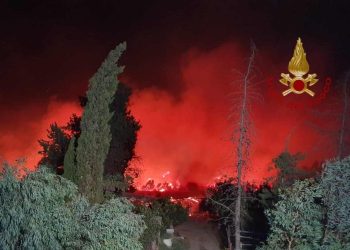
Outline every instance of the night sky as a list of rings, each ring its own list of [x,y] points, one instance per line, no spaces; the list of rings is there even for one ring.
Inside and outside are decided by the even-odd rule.
[[[260,1],[195,0],[177,1],[96,1],[68,0],[54,1],[0,1],[0,120],[0,156],[9,161],[21,156],[26,156],[30,165],[38,159],[35,155],[38,150],[37,139],[43,138],[50,123],[56,121],[63,125],[73,112],[80,113],[77,96],[85,94],[89,80],[110,50],[123,41],[127,42],[127,50],[120,63],[127,66],[121,79],[135,89],[130,109],[143,126],[136,151],[141,157],[145,180],[149,177],[161,179],[161,173],[170,170],[172,180],[200,182],[221,174],[230,168],[232,145],[228,141],[232,123],[227,121],[231,101],[226,94],[236,87],[231,84],[237,77],[231,69],[244,71],[250,51],[250,42],[255,42],[257,49],[256,67],[257,76],[256,81],[263,82],[258,87],[265,100],[253,105],[256,139],[253,143],[252,158],[253,174],[248,179],[258,181],[265,177],[268,162],[282,150],[287,136],[292,130],[297,131],[291,142],[292,151],[305,151],[310,157],[309,165],[315,161],[334,156],[334,146],[328,145],[326,151],[315,150],[312,144],[328,140],[302,124],[314,119],[302,110],[291,110],[278,104],[286,99],[269,99],[264,80],[271,76],[276,80],[276,87],[273,91],[281,92],[284,88],[278,82],[279,74],[287,71],[287,66],[298,37],[302,38],[310,66],[310,73],[317,72],[320,79],[316,89],[320,93],[325,76],[332,77],[335,89],[337,82],[350,67],[350,4],[346,1]],[[308,103],[305,98],[290,97],[288,101]],[[324,125],[326,119],[314,121],[318,125]],[[337,124],[327,124],[321,128],[326,129],[328,125],[333,129]]]

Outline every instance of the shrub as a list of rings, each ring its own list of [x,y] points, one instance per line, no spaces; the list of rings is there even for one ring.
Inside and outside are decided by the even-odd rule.
[[[169,199],[165,198],[163,199],[159,199],[153,202],[151,206],[158,213],[162,218],[163,229],[168,228],[172,225],[175,226],[180,224],[184,222],[188,219],[188,210],[179,204],[172,203]]]
[[[322,191],[317,183],[312,179],[307,179],[303,181],[296,181],[292,186],[281,191],[280,196],[280,200],[275,204],[275,208],[267,210],[267,213],[271,227],[271,232],[263,249],[319,249],[320,244],[323,233],[323,227],[321,222],[323,217],[322,208],[318,201],[322,196]]]
[[[350,156],[341,160],[337,160],[327,161],[324,165],[324,169],[319,182],[309,179],[302,181],[297,181],[290,187],[281,190],[279,196],[280,200],[275,205],[274,209],[266,210],[270,221],[271,231],[266,244],[262,249],[323,249],[327,250],[350,249],[350,200],[348,197],[350,190],[349,177],[350,179]]]
[[[176,226],[176,225],[180,224],[188,219],[188,211],[179,204],[174,204],[168,199],[160,199],[152,202],[149,206],[145,205],[136,207],[136,212],[143,215],[143,218],[147,227],[143,233],[140,239],[145,249],[155,240],[160,236],[165,233],[165,229],[170,227],[170,225]]]
[[[41,167],[35,172],[29,173],[20,180],[16,176],[18,172],[6,165],[0,175],[0,249],[118,249],[123,250],[128,249],[132,250],[143,249],[139,239],[145,227],[142,217],[131,212],[133,207],[126,199],[113,199],[103,204],[90,205],[86,199],[80,196],[76,185],[67,179],[49,172],[45,167]]]
[[[163,227],[162,224],[162,219],[159,214],[159,211],[157,211],[147,206],[142,206],[140,205],[136,207],[136,212],[143,215],[143,219],[147,227],[140,238],[140,241],[145,249],[150,246],[153,241],[157,240],[157,239],[160,234]]]
[[[321,180],[321,186],[324,194],[323,199],[326,209],[326,221],[325,225],[326,229],[325,238],[325,244],[333,245],[336,244],[344,244],[341,249],[346,249],[345,244],[349,249],[350,241],[350,200],[349,196],[350,190],[350,156],[339,161],[335,160],[326,162]]]

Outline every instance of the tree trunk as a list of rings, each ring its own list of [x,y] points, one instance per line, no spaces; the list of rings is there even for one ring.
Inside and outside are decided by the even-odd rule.
[[[238,191],[238,195],[236,203],[235,212],[235,250],[237,250],[241,249],[240,244],[241,246],[240,238],[240,234],[241,234],[240,230],[241,212],[241,191]],[[240,183],[239,186],[240,188]]]
[[[255,53],[255,47],[252,43],[252,52],[249,61],[246,73],[243,80],[243,95],[241,105],[239,127],[239,138],[237,148],[237,183],[238,191],[237,198],[235,206],[235,219],[234,223],[235,227],[235,250],[241,250],[241,242],[240,237],[241,231],[240,227],[241,221],[241,211],[242,189],[242,171],[246,163],[249,151],[249,147],[250,143],[248,136],[248,129],[249,125],[248,116],[248,89],[249,79],[253,64]]]
[[[288,240],[288,250],[292,250],[292,240]]]
[[[227,226],[226,233],[227,231],[228,245],[229,250],[232,250],[231,234],[231,231],[230,226]]]

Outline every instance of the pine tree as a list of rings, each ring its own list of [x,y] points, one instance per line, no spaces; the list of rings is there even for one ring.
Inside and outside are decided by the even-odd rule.
[[[46,165],[52,169],[57,173],[59,166],[63,165],[64,157],[66,150],[67,150],[70,138],[68,134],[60,127],[56,123],[52,123],[47,131],[47,136],[48,140],[43,139],[39,140],[39,143],[42,148],[42,150],[38,152],[43,156],[38,165]]]
[[[103,195],[103,185],[104,165],[112,139],[110,125],[110,121],[113,115],[109,108],[113,102],[113,98],[118,86],[118,75],[123,72],[123,68],[116,65],[121,55],[126,48],[126,43],[122,43],[111,51],[94,76],[89,81],[89,88],[87,92],[87,103],[85,107],[81,122],[81,134],[78,140],[77,157],[78,186],[80,191],[87,196],[90,201],[95,202],[101,202]]]
[[[79,138],[81,131],[81,125],[80,127],[81,120],[81,116],[79,116],[74,113],[73,113],[69,121],[65,127],[62,128],[67,131],[71,134],[71,135],[77,137],[75,138]]]

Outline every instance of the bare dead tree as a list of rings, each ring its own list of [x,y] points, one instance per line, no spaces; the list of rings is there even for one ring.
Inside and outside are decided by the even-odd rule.
[[[260,83],[256,81],[253,82],[255,69],[254,64],[256,48],[253,42],[251,45],[251,54],[248,60],[247,68],[244,74],[238,72],[239,80],[233,83],[240,88],[229,95],[232,101],[232,107],[229,115],[229,119],[234,120],[234,128],[231,139],[232,142],[236,147],[234,170],[237,174],[235,178],[230,179],[221,184],[221,189],[216,190],[220,195],[220,197],[211,197],[209,193],[207,200],[220,216],[217,220],[220,224],[225,226],[228,239],[229,249],[232,249],[231,241],[231,237],[234,232],[235,244],[234,250],[238,250],[242,249],[241,238],[241,234],[242,218],[247,215],[242,207],[245,203],[245,199],[251,199],[251,197],[245,197],[242,180],[248,167],[249,152],[251,143],[250,138],[253,130],[253,125],[250,118],[251,108],[250,104],[252,100],[260,100],[264,98],[254,89]]]
[[[241,250],[241,214],[242,192],[242,173],[247,164],[247,162],[249,155],[250,140],[249,135],[249,128],[250,124],[249,115],[249,111],[248,88],[250,84],[250,80],[251,74],[253,68],[253,64],[255,56],[255,46],[252,42],[251,49],[251,54],[248,63],[247,69],[244,75],[242,83],[243,88],[239,116],[238,132],[239,136],[237,146],[236,156],[237,160],[236,166],[237,176],[237,199],[235,203],[235,218],[234,222],[235,232],[235,250]]]

